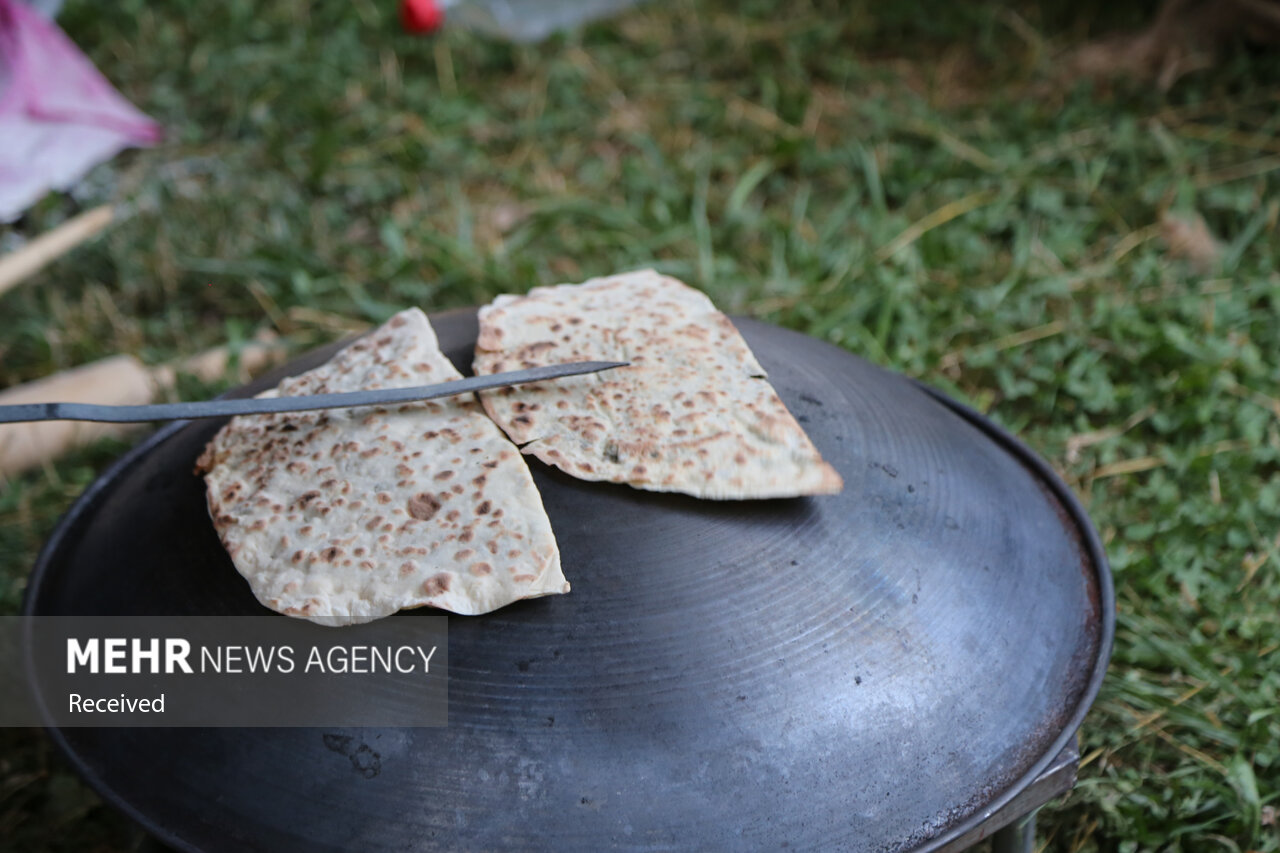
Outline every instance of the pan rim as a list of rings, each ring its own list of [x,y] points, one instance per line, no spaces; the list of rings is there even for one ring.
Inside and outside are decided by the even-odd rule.
[[[999,795],[979,810],[917,850],[922,852],[941,849],[975,829],[1010,803],[1037,779],[1076,735],[1101,689],[1111,658],[1116,620],[1113,576],[1100,537],[1079,499],[1046,461],[1010,432],[983,414],[922,381],[912,378],[911,383],[918,389],[980,430],[1028,468],[1051,493],[1067,514],[1079,533],[1084,552],[1093,568],[1099,595],[1100,636],[1091,672],[1078,701],[1062,730],[1045,751],[1024,773]]]

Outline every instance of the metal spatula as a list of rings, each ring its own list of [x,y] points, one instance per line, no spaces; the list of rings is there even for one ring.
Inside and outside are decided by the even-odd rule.
[[[232,399],[162,404],[119,406],[54,402],[0,406],[0,423],[66,420],[125,423],[222,417],[238,415],[316,410],[420,401],[495,388],[590,373],[626,366],[628,362],[587,361],[543,366],[428,385],[291,397]]]

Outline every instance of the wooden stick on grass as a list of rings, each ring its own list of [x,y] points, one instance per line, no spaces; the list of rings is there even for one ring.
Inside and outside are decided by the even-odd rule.
[[[209,383],[226,375],[232,356],[230,348],[223,345],[174,364],[149,368],[130,355],[117,355],[24,384],[0,390],[0,404],[73,401],[111,405],[137,405],[151,403],[157,394],[173,387],[178,372],[192,374]],[[0,482],[25,470],[51,462],[68,451],[106,436],[124,436],[132,428],[121,425],[70,421],[0,424]],[[242,378],[282,361],[286,349],[276,336],[267,333],[242,346],[237,354]]]
[[[102,231],[113,220],[114,212],[111,205],[103,205],[78,215],[32,241],[25,246],[0,258],[0,294],[4,293],[51,262]]]

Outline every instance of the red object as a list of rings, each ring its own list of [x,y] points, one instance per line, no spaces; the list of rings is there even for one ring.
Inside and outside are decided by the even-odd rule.
[[[434,32],[440,28],[444,22],[445,16],[444,10],[437,0],[401,0],[401,19],[404,30],[409,33],[422,34]]]

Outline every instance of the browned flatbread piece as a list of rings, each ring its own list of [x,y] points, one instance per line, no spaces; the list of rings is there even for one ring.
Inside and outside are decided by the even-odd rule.
[[[485,410],[524,451],[577,477],[622,483],[649,490],[679,492],[710,499],[772,498],[835,493],[843,487],[840,475],[826,463],[777,395],[741,335],[705,295],[674,279],[649,270],[587,281],[583,284],[536,288],[526,296],[501,296],[481,310],[474,372],[485,374],[539,365],[591,359],[629,361],[631,366],[596,374],[482,393]]]
[[[214,437],[197,464],[206,479],[209,512],[222,542],[257,598],[270,609],[330,626],[367,622],[401,609],[429,605],[462,614],[482,614],[519,599],[568,592],[551,527],[524,459],[469,395],[400,405],[236,417]],[[287,380],[262,396],[288,396],[429,384],[462,378],[441,351],[425,314],[411,308],[339,353],[325,365]]]

